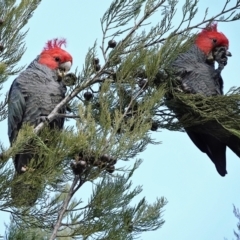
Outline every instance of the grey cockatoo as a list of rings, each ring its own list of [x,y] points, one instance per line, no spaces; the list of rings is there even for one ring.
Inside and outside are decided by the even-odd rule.
[[[201,31],[196,37],[194,45],[187,51],[181,54],[174,60],[173,65],[174,69],[182,87],[186,92],[194,94],[200,94],[207,97],[217,95],[223,95],[223,81],[221,76],[221,72],[227,62],[227,57],[232,55],[228,52],[229,42],[223,33],[217,31],[217,24],[212,24]],[[216,121],[212,121],[207,123],[195,126],[187,127],[185,129],[190,138],[193,142],[202,152],[206,153],[215,165],[218,172],[221,176],[225,176],[226,172],[226,147],[228,147],[236,154],[240,157],[240,139],[226,130]],[[214,66],[214,61],[219,62],[219,66],[216,70]],[[182,109],[175,109],[174,111],[178,114]]]
[[[42,119],[47,117],[59,102],[65,97],[66,87],[59,76],[69,71],[72,64],[72,56],[67,52],[61,48],[67,42],[63,39],[61,40],[56,39],[48,41],[45,47],[38,57],[14,80],[9,91],[8,112],[8,134],[11,144],[15,141],[19,131],[24,123],[27,123],[35,127]],[[25,172],[29,162],[34,154],[28,153],[24,152],[14,155],[14,163],[17,174]],[[63,129],[64,118],[58,118],[48,124],[50,128],[54,128]],[[64,113],[66,109],[62,109],[60,113]]]

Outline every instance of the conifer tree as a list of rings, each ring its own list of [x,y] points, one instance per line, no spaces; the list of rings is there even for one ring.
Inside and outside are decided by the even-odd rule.
[[[233,212],[235,216],[238,220],[237,226],[238,230],[238,232],[234,231],[234,234],[236,238],[236,240],[239,240],[240,238],[240,233],[239,235],[240,227],[240,214],[239,209],[234,206],[233,205],[234,210],[233,208]]]
[[[234,205],[233,206],[233,211],[234,215],[238,220],[237,227],[237,231],[234,230],[233,232],[236,240],[239,240],[240,238],[240,232],[239,234],[240,228],[240,213],[238,208]],[[224,240],[229,240],[226,238],[224,238]]]
[[[151,131],[156,131],[159,127],[179,131],[186,126],[216,119],[227,129],[238,136],[240,132],[234,119],[239,120],[239,89],[235,88],[226,95],[207,99],[185,94],[179,91],[175,83],[175,79],[171,71],[171,63],[179,53],[185,51],[192,44],[197,29],[213,21],[231,22],[240,19],[240,12],[234,12],[240,8],[240,1],[236,0],[233,7],[226,1],[221,11],[213,17],[209,17],[206,10],[201,23],[191,24],[197,11],[197,0],[186,0],[182,10],[182,20],[177,27],[172,25],[178,2],[174,0],[113,0],[101,19],[103,37],[98,52],[98,41],[88,51],[83,69],[67,76],[63,81],[69,86],[67,95],[48,117],[49,122],[59,116],[74,120],[74,124],[69,124],[62,132],[48,131],[47,122],[42,122],[35,128],[25,125],[20,132],[16,141],[10,149],[2,148],[0,172],[1,185],[0,192],[0,210],[11,213],[12,225],[9,226],[8,239],[16,239],[17,234],[28,236],[23,239],[63,239],[78,237],[82,239],[134,239],[143,232],[155,230],[163,226],[162,211],[167,202],[163,196],[150,205],[144,197],[135,205],[131,202],[142,190],[141,186],[133,187],[130,179],[142,161],[136,159],[137,155],[146,149],[149,144],[157,144],[151,137]],[[2,1],[8,11],[3,12],[6,16],[0,29],[1,33],[11,34],[12,42],[7,37],[3,45],[5,49],[0,55],[0,68],[2,82],[10,75],[21,70],[15,66],[25,50],[23,45],[25,34],[19,32],[40,1],[24,0],[16,8],[13,1]],[[21,181],[26,181],[39,187],[37,202],[29,206],[29,199],[25,196],[19,196],[18,201],[12,201],[10,188],[17,183],[13,180],[14,172],[11,163],[6,160],[33,142],[32,149],[41,155],[42,168],[22,174]],[[170,92],[175,98],[180,99],[184,107],[190,110],[179,122],[173,113],[166,107],[165,98]],[[86,203],[75,197],[87,183],[93,190]],[[157,11],[161,11],[161,18],[158,24],[145,30],[145,25]],[[117,167],[120,161],[134,161],[133,168]],[[1,104],[2,120],[6,115],[6,101]],[[58,114],[58,110],[63,106],[67,106],[68,114]],[[11,23],[16,23],[16,33],[12,34]],[[198,113],[199,119],[194,118],[192,112]],[[29,166],[34,170],[34,160]]]
[[[9,77],[18,74],[25,66],[18,66],[18,63],[21,58],[26,50],[24,40],[28,31],[26,28],[27,24],[33,13],[39,4],[41,0],[25,0],[20,2],[15,0],[10,0],[6,1],[0,1],[0,84],[1,96],[4,100],[0,102],[0,120],[3,121],[7,116],[7,93],[3,91],[3,83],[7,81]],[[9,198],[7,193],[9,186],[9,182],[14,172],[11,164],[4,155],[1,153],[0,170],[0,175],[1,187],[0,194],[1,204],[1,208],[9,204]],[[3,145],[3,143],[0,143],[1,151],[2,153],[6,150]]]

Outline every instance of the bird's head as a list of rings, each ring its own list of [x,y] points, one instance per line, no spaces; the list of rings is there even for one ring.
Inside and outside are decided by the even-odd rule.
[[[64,39],[54,39],[47,42],[46,45],[40,55],[39,58],[38,62],[41,64],[45,65],[50,68],[58,71],[59,76],[65,75],[70,69],[72,64],[72,57],[69,53],[62,49],[62,45],[66,46],[66,40]]]
[[[208,59],[214,58],[214,51],[215,51],[220,48],[224,50],[225,52],[225,56],[231,56],[231,54],[228,50],[229,46],[229,42],[226,36],[222,33],[217,31],[217,24],[215,23],[213,23],[209,25],[198,34],[196,38],[195,43],[198,47],[200,49],[208,56]]]

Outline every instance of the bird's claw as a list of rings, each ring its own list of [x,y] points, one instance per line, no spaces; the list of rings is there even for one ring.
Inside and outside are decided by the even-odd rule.
[[[27,171],[27,167],[26,166],[22,166],[21,171],[22,172],[26,172]]]
[[[47,116],[41,116],[37,118],[37,119],[39,123],[44,122],[48,122],[49,123],[50,122]]]
[[[27,167],[26,165],[25,165],[21,167],[21,171],[22,173],[27,172],[25,171],[31,172],[35,171],[35,169]]]
[[[61,81],[59,80],[63,80],[61,79],[65,76],[65,72],[60,69],[57,69],[58,80]]]
[[[227,48],[222,46],[220,47],[216,47],[213,52],[213,54],[212,52],[215,61],[224,66],[228,65],[227,64],[228,58],[230,56],[232,56],[230,52],[226,49]]]

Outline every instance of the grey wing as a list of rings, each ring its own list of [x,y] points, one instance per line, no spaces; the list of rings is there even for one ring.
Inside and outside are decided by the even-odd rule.
[[[17,85],[16,79],[12,85],[10,89],[8,103],[8,134],[11,145],[12,143],[15,139],[22,124],[23,117],[26,107],[25,100],[23,95]]]
[[[207,96],[222,94],[222,84],[218,84],[220,83],[215,79],[216,71],[213,66],[206,64],[207,63],[198,62],[197,59],[191,58],[185,59],[187,58],[183,59],[178,59],[174,62],[173,66],[175,67],[176,71],[176,75],[180,77],[180,79],[183,89],[189,92],[194,94],[198,93]]]
[[[215,70],[206,64],[198,63],[190,67],[187,67],[184,72],[183,71],[181,75],[182,83],[183,88],[187,90],[192,93],[198,93],[202,94],[206,96],[209,96],[221,94],[221,90],[219,84],[215,79]]]

